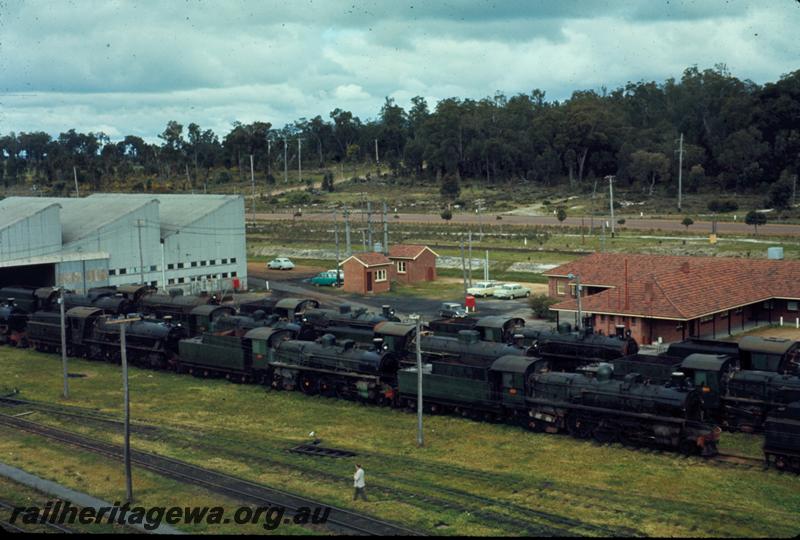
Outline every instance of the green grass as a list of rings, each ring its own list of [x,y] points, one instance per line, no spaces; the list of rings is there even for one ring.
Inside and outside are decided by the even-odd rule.
[[[426,447],[415,447],[415,416],[400,411],[299,394],[269,391],[260,387],[131,369],[132,418],[162,427],[163,432],[147,437],[134,433],[133,446],[202,464],[342,506],[359,509],[436,534],[522,534],[515,519],[529,523],[527,532],[600,535],[637,534],[665,536],[785,536],[798,534],[797,509],[800,505],[800,480],[795,476],[706,463],[701,459],[628,450],[617,445],[603,446],[562,436],[530,433],[512,426],[481,423],[448,416],[430,416],[425,419]],[[32,437],[4,434],[0,442],[0,452],[32,472],[63,479],[106,499],[119,495],[117,476],[110,483],[103,478],[120,469],[115,462],[97,472],[97,460]],[[0,348],[0,371],[5,386],[19,387],[23,398],[61,403],[60,362],[57,356]],[[71,359],[70,371],[87,376],[71,380],[71,403],[119,415],[121,392],[118,366]],[[357,453],[357,458],[341,460],[302,457],[285,451],[304,440],[313,429],[327,446],[348,449]],[[137,473],[138,483],[149,487],[141,494],[155,499],[191,497],[169,482]],[[350,501],[352,464],[356,459],[366,467],[370,503]],[[56,424],[63,422],[71,429],[119,442],[121,437],[105,428],[36,414],[34,419]],[[751,453],[759,438],[723,435],[732,451]]]

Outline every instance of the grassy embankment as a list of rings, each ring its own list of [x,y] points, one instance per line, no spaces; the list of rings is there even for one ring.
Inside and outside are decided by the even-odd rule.
[[[415,417],[406,412],[299,394],[267,391],[260,387],[131,369],[132,418],[162,428],[151,434],[134,433],[133,446],[225,471],[322,500],[404,522],[408,526],[439,534],[555,534],[693,536],[788,536],[799,532],[796,510],[800,505],[800,479],[793,475],[705,463],[702,459],[630,450],[617,445],[603,446],[562,436],[529,433],[517,427],[482,423],[446,416],[426,417],[426,447],[415,447]],[[111,501],[121,497],[121,466],[35,437],[2,430],[0,453],[11,464]],[[24,398],[60,403],[60,363],[57,356],[0,348],[2,387],[19,387]],[[69,371],[86,375],[71,381],[71,403],[119,415],[121,395],[118,366],[72,359]],[[217,502],[217,497],[135,470],[136,497],[149,504]],[[357,458],[344,460],[302,457],[285,450],[305,440],[312,429],[330,446],[358,452]],[[102,426],[37,413],[27,417],[119,443],[122,435]],[[365,465],[371,501],[351,502],[351,469],[355,459]],[[724,434],[725,447],[732,451],[758,456],[759,437]]]

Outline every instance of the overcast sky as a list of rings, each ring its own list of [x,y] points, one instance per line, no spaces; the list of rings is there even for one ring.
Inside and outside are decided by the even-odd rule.
[[[412,96],[426,96],[432,109],[437,99],[456,96],[480,99],[500,91],[508,95],[543,89],[548,100],[568,98],[574,89],[615,88],[629,81],[679,79],[684,68],[696,64],[701,70],[724,62],[735,76],[761,83],[776,80],[783,74],[800,69],[800,2],[796,0],[733,0],[547,1],[479,0],[419,1],[381,0],[123,1],[0,0],[0,133],[43,130],[55,135],[69,129],[104,132],[114,139],[132,133],[154,141],[168,121],[195,122],[224,136],[233,121],[268,121],[278,128],[301,117],[324,116],[337,107],[350,110],[363,120],[376,117],[387,95],[408,110]]]

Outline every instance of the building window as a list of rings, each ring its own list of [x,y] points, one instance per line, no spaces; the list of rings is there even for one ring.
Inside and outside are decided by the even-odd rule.
[[[387,277],[387,272],[384,268],[384,270],[377,270],[376,273],[376,282],[381,282],[386,281]]]
[[[150,284],[150,286],[155,287],[157,287],[157,281],[151,281]]]
[[[397,261],[397,272],[400,273],[406,273],[406,261]]]
[[[229,277],[228,276],[228,274],[229,273],[226,272],[222,273],[222,277],[225,278]]]
[[[565,286],[565,282],[561,281],[557,281],[556,285],[557,295],[565,295],[566,290]]]
[[[221,261],[221,265],[222,263],[223,265],[228,263],[228,259],[227,258],[223,258]]]
[[[699,320],[700,324],[705,323],[712,321],[714,317],[712,316],[714,315],[706,315],[708,316],[701,317]]]
[[[237,272],[233,271],[235,272],[231,272],[231,277],[235,277],[237,276]]]
[[[205,266],[207,265],[207,261],[205,260],[201,260],[200,262],[200,266]]]
[[[116,269],[109,269],[109,276],[115,276],[116,274]]]
[[[191,263],[191,267],[197,267],[197,261],[192,261]]]
[[[601,322],[605,322],[606,320],[606,316],[605,314],[601,314],[600,317]]]
[[[576,294],[577,288],[576,284],[572,283],[569,286],[570,292],[570,296],[575,297],[578,295]]]
[[[211,265],[215,265],[216,263],[216,259],[213,259],[209,261],[210,266]]]
[[[798,311],[798,302],[796,301],[787,301],[787,310],[790,311],[794,312]]]
[[[157,271],[157,266],[155,265],[151,265],[150,267],[150,271],[153,272]]]
[[[231,258],[230,261],[231,264],[235,264],[236,262],[236,258],[234,257],[235,258]]]
[[[178,278],[178,283],[184,283],[184,279],[185,278],[182,277]]]
[[[184,267],[184,263],[182,262],[181,262],[177,263],[178,270],[179,269],[183,269]]]
[[[119,275],[123,275],[127,274],[127,270],[126,268],[122,268],[118,270]]]
[[[721,319],[725,319],[728,318],[729,314],[729,311],[724,311],[719,314],[719,318]]]
[[[174,265],[173,263],[169,263],[167,266],[168,271],[169,270],[173,270],[174,269]]]
[[[171,285],[175,283],[175,282],[174,278],[169,278],[168,280],[168,284]]]

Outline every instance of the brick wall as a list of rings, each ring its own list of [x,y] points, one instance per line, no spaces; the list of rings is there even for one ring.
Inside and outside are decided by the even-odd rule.
[[[392,265],[390,264],[365,268],[361,263],[354,259],[351,259],[342,265],[344,273],[344,283],[342,288],[344,291],[359,294],[368,294],[367,287],[367,274],[372,274],[372,290],[369,294],[389,291],[392,277]],[[378,270],[386,270],[387,274],[387,279],[378,283],[375,278]]]
[[[432,280],[436,280],[436,258],[434,254],[428,250],[424,250],[421,255],[414,260],[406,259],[392,259],[393,273],[393,278],[402,283],[411,283],[424,281],[428,281],[428,269],[432,269]],[[400,273],[397,269],[399,262],[405,262],[406,266],[406,273]]]

